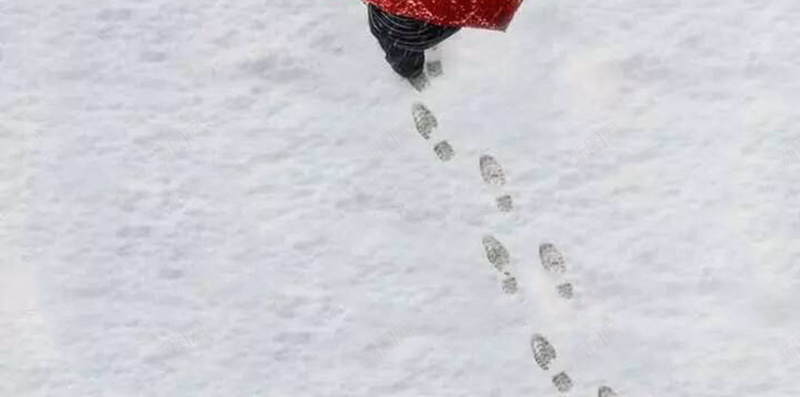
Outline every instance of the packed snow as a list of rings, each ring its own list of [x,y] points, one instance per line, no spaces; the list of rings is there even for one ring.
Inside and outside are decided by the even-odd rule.
[[[793,397],[800,395],[800,239],[800,121],[795,106],[800,99],[800,3],[794,0],[568,0],[525,0],[507,33],[465,29],[442,44],[443,73],[421,94],[392,73],[368,28],[364,4],[355,0],[151,0],[137,1],[1,0],[0,17],[0,396],[90,396],[448,397],[596,396],[603,385],[621,396],[748,396]],[[429,141],[415,131],[413,104],[424,104],[439,121]],[[534,335],[542,335],[557,353],[546,370],[537,365],[531,343]],[[551,244],[563,257],[564,273],[547,271],[540,261],[540,244]],[[503,185],[482,180],[479,158],[489,155],[503,168]],[[508,262],[487,261],[486,235],[503,244]],[[453,148],[452,159],[443,162],[433,148],[443,139]],[[571,391],[560,394],[553,378],[562,371],[570,377]],[[502,268],[517,278],[514,286],[497,276]]]

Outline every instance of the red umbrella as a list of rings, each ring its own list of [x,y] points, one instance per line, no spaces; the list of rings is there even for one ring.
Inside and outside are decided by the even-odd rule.
[[[505,31],[510,23],[522,0],[366,0],[388,13],[411,18],[439,25],[446,26],[473,27]]]

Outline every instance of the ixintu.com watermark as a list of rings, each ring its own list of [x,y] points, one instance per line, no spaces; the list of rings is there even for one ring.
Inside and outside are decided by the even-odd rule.
[[[800,135],[792,140],[785,146],[783,148],[781,152],[781,159],[784,165],[790,165],[788,164],[798,163],[800,160]]]
[[[788,364],[797,362],[800,357],[800,335],[797,335],[788,343],[780,348],[778,352],[781,359],[782,364]]]
[[[385,157],[400,149],[409,139],[409,134],[402,131],[398,128],[397,128],[385,133],[370,144],[366,152],[368,156],[377,160]]]
[[[374,365],[390,352],[398,347],[409,337],[417,331],[409,324],[405,323],[393,327],[370,343],[362,350],[362,355],[369,365]]]
[[[191,149],[196,138],[207,135],[209,130],[207,127],[198,127],[196,129],[182,133],[176,133],[167,138],[163,143],[153,150],[153,152],[163,164],[174,158],[178,155]]]
[[[618,137],[618,132],[613,129],[609,128],[602,131],[594,133],[584,140],[582,144],[570,152],[570,156],[574,165],[582,165],[586,163],[588,159],[609,147]]]
[[[34,309],[24,309],[22,310],[6,310],[0,311],[0,318],[7,320],[15,324],[36,324],[42,322],[42,318],[38,310]]]
[[[616,340],[622,333],[616,322],[610,319],[605,319],[601,326],[585,339],[579,345],[572,349],[571,356],[576,360],[584,360],[593,357]]]

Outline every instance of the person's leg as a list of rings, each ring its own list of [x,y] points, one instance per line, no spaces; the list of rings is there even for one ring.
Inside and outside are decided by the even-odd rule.
[[[390,45],[382,46],[386,55],[386,60],[397,74],[405,78],[413,78],[420,75],[423,72],[425,59],[424,52],[409,50]]]
[[[370,3],[368,10],[371,31],[378,41],[386,54],[386,60],[399,75],[406,78],[412,78],[420,75],[424,68],[425,57],[423,52],[456,33],[460,29],[456,27],[447,27],[435,25],[409,18],[392,15],[384,12]]]
[[[373,35],[377,40],[385,53],[385,58],[396,73],[405,78],[411,78],[417,76],[422,72],[424,65],[424,49],[422,51],[400,45],[399,39],[402,34],[395,29],[400,25],[392,27],[392,22],[388,19],[394,17],[383,12],[372,4],[369,5],[370,28]]]

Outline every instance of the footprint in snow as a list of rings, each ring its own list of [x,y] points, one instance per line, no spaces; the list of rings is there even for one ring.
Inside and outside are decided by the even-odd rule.
[[[482,242],[489,262],[499,271],[503,271],[505,267],[510,261],[510,256],[507,250],[501,242],[491,235],[483,236]]]
[[[482,178],[486,184],[494,186],[502,186],[505,184],[506,180],[504,171],[495,158],[489,155],[482,155],[479,160],[479,167]],[[496,202],[497,208],[504,212],[510,212],[513,208],[513,201],[510,195],[507,194],[497,197]]]
[[[562,254],[557,250],[553,244],[549,243],[542,243],[539,248],[540,259],[543,267],[549,272],[557,273],[561,274],[565,272],[566,268],[564,259]]]
[[[531,347],[536,363],[544,370],[549,370],[552,362],[557,356],[556,350],[544,336],[540,334],[533,334],[531,338]],[[551,379],[555,387],[562,393],[571,390],[573,383],[570,377],[562,370]]]
[[[428,75],[433,78],[440,77],[443,73],[442,57],[441,50],[438,45],[426,51],[426,63],[425,68]]]
[[[503,284],[503,291],[508,294],[512,294],[518,292],[518,286],[516,278],[512,276],[510,272],[506,269],[510,262],[510,256],[507,249],[503,245],[501,242],[491,235],[483,236],[482,242],[488,261],[494,266],[498,273],[504,277]]]
[[[558,356],[555,349],[543,335],[537,333],[532,335],[530,344],[536,363],[544,370],[549,370],[551,362]]]
[[[544,243],[540,245],[539,250],[540,260],[543,267],[546,271],[555,274],[563,274],[566,270],[565,261],[562,254],[557,250],[553,244],[549,243]],[[559,295],[565,299],[571,299],[574,294],[573,285],[568,282],[563,282],[556,286]]]
[[[573,386],[572,380],[570,378],[566,373],[562,371],[554,376],[551,380],[558,390],[560,392],[564,393],[570,391]]]
[[[511,197],[511,196],[506,194],[506,195],[499,196],[496,200],[496,204],[498,208],[499,209],[504,212],[510,212],[513,208],[513,201]]]
[[[418,132],[425,140],[429,140],[438,126],[438,122],[434,114],[423,103],[416,103],[412,105],[412,115],[415,126]],[[434,147],[434,151],[439,159],[443,161],[449,161],[455,156],[455,152],[450,144],[445,140],[438,142]]]
[[[412,105],[412,114],[416,128],[420,135],[426,140],[430,139],[431,135],[438,126],[438,121],[431,111],[422,103],[416,103]]]
[[[440,160],[444,161],[448,161],[452,159],[455,155],[454,151],[450,144],[446,141],[442,141],[434,146],[434,150]]]
[[[487,184],[501,186],[505,184],[505,177],[503,169],[495,159],[495,158],[489,155],[482,155],[479,160],[479,165],[482,178]]]

